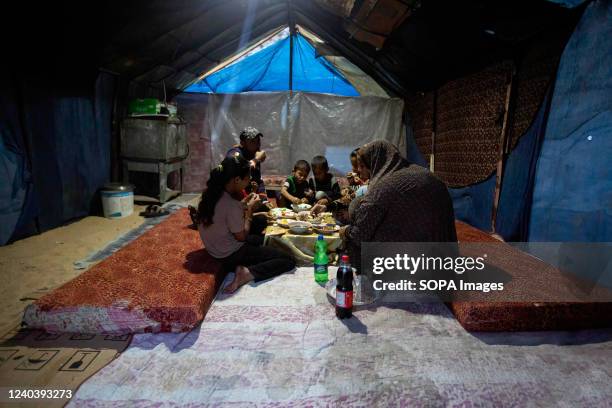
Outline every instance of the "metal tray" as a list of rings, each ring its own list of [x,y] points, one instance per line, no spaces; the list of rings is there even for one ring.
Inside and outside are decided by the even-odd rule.
[[[362,275],[356,275],[354,278],[353,289],[354,287],[354,293],[353,302],[354,306],[359,306],[368,305],[374,303],[380,297],[380,293],[376,291],[370,290],[371,294],[362,300],[362,295],[365,296],[364,294],[365,290],[361,290],[362,278],[366,281],[368,280]],[[327,293],[328,299],[331,303],[335,305],[336,295],[336,278],[332,278],[326,283],[325,288]]]

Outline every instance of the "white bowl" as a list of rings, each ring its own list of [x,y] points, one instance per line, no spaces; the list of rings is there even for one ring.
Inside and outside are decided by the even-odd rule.
[[[305,204],[303,203],[301,204],[292,204],[292,207],[295,212],[308,211],[313,207],[309,204]]]
[[[300,221],[291,221],[288,223],[290,230],[294,233],[299,234],[303,234],[307,232],[311,226],[312,225],[308,222]]]

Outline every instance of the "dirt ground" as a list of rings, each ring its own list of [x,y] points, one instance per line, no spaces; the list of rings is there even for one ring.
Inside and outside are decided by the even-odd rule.
[[[75,269],[74,262],[85,259],[89,255],[101,249],[122,235],[142,224],[145,219],[137,214],[145,209],[145,205],[135,205],[133,215],[122,219],[108,219],[96,216],[86,217],[70,224],[0,247],[0,325],[0,331],[18,323],[22,315],[24,307],[41,294],[59,286],[82,273],[84,270]],[[193,195],[184,195],[174,200],[197,202]]]

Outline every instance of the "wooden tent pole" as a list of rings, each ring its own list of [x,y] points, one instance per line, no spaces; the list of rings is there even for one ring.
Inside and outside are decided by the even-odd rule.
[[[432,119],[431,142],[431,151],[429,164],[430,166],[430,171],[435,174],[435,138],[436,134],[437,114],[437,89],[433,91],[433,100]]]
[[[292,95],[293,87],[293,55],[294,47],[295,25],[293,20],[292,5],[292,1],[288,0],[288,23],[290,35],[290,41],[289,64],[289,89],[290,95]]]
[[[294,34],[293,34],[290,29],[290,42],[289,63],[289,88],[290,94],[292,94],[293,86],[293,50]]]
[[[492,209],[491,224],[492,233],[496,233],[496,227],[497,215],[501,193],[501,188],[505,161],[510,149],[508,140],[509,130],[508,124],[511,114],[511,102],[516,92],[514,91],[516,71],[514,63],[507,83],[507,87],[504,108],[504,114],[499,144],[497,168],[496,171],[496,182]]]

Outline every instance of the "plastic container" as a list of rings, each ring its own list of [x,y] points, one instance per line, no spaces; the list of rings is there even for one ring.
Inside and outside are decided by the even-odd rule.
[[[104,217],[112,219],[118,219],[126,217],[133,213],[134,203],[134,187],[128,184],[114,183],[107,183],[101,191],[101,195]]]
[[[352,316],[354,289],[353,286],[353,270],[351,267],[349,257],[346,255],[342,255],[341,262],[337,272],[336,285],[336,306],[335,308],[336,316],[340,319],[350,318]]]
[[[329,259],[327,253],[327,243],[322,235],[319,235],[317,240],[315,243],[314,268],[314,278],[316,283],[325,284],[328,280],[328,269]]]
[[[158,113],[158,108],[159,100],[152,98],[146,98],[144,99],[136,99],[129,102],[128,107],[128,114],[154,115]]]

